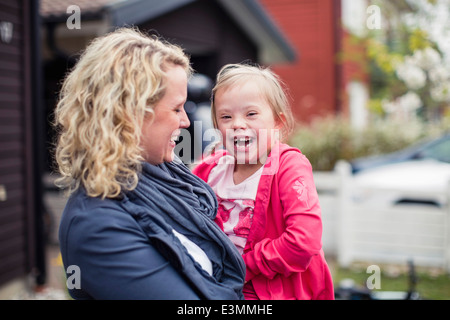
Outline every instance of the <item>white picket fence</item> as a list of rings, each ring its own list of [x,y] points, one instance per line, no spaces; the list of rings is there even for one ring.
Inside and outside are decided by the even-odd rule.
[[[353,177],[348,163],[340,161],[333,172],[314,172],[315,182],[322,208],[323,230],[323,247],[326,255],[331,255],[335,257],[340,265],[345,267],[356,261],[367,261],[373,263],[389,263],[406,265],[409,260],[413,260],[414,264],[418,266],[443,268],[450,273],[450,201],[443,207],[415,204],[400,204],[388,206],[376,206],[362,202],[355,201],[353,195],[356,190],[352,183]],[[450,199],[450,190],[445,192],[446,200]],[[390,190],[371,190],[371,192],[388,192]]]

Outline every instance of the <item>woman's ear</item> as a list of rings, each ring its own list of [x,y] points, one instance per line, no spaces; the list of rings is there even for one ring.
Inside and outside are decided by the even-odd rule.
[[[144,115],[144,121],[146,121],[153,122],[155,115],[154,108],[149,108],[147,109],[146,110],[146,111]]]

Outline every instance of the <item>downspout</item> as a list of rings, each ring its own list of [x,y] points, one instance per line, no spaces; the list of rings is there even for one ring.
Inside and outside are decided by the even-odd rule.
[[[339,56],[342,50],[342,41],[343,37],[342,22],[342,5],[341,0],[332,0],[333,5],[334,39],[334,55],[335,75],[334,79],[336,92],[335,95],[335,111],[336,115],[340,115],[343,111],[342,101],[343,87],[342,89],[343,78],[342,80],[343,72],[343,68],[341,60]]]
[[[35,226],[36,250],[36,266],[37,270],[36,277],[36,284],[41,285],[45,283],[47,278],[46,257],[46,238],[44,234],[44,216],[43,187],[42,175],[44,171],[45,144],[44,139],[45,113],[42,102],[43,98],[42,91],[42,84],[43,80],[42,73],[41,44],[40,46],[40,29],[41,21],[39,12],[39,1],[31,1],[31,10],[32,18],[31,28],[32,52],[31,56],[32,88],[32,98],[33,116],[35,120],[33,133],[34,137],[34,172],[35,176],[34,179],[36,187],[35,195],[36,215]]]
[[[44,112],[42,108],[42,98],[41,85],[42,81],[41,66],[40,39],[39,29],[40,24],[39,7],[39,1],[29,0],[23,0],[24,34],[24,46],[25,50],[24,57],[25,83],[24,88],[25,104],[24,102],[25,114],[25,158],[26,174],[27,212],[27,254],[28,258],[27,265],[28,270],[35,279],[35,285],[43,285],[46,281],[47,270],[46,265],[46,259],[43,217],[44,213],[43,198],[43,184],[42,182],[44,142],[43,128],[45,123]]]

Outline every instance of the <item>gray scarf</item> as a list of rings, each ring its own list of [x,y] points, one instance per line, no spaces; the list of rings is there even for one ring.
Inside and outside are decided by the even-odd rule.
[[[123,201],[126,210],[135,218],[149,238],[151,244],[157,248],[160,253],[168,259],[177,270],[187,278],[193,288],[205,299],[222,300],[243,299],[242,288],[245,276],[245,266],[242,258],[234,245],[217,225],[214,221],[218,205],[214,192],[204,181],[192,174],[180,159],[176,158],[173,162],[160,164],[156,166],[144,163],[137,188],[126,195],[130,201]],[[186,249],[173,233],[172,229],[184,235],[199,246],[204,251],[211,261],[213,266],[213,275],[211,276],[189,255]]]

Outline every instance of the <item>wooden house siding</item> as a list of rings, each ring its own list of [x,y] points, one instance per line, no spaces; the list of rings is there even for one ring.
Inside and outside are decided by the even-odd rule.
[[[298,121],[308,122],[316,116],[322,116],[336,113],[340,108],[337,88],[339,87],[339,66],[337,65],[336,54],[339,49],[340,12],[338,0],[260,0],[261,3],[272,17],[279,27],[298,51],[299,60],[292,64],[272,66],[289,87],[292,98],[292,108],[294,115]]]
[[[32,221],[33,211],[33,198],[31,194],[33,187],[33,180],[31,176],[31,166],[29,138],[31,134],[31,89],[29,51],[29,0],[16,0],[12,1],[0,0],[0,23],[12,23],[13,33],[10,42],[0,39],[0,184],[5,192],[0,200],[0,285],[25,274],[31,270],[33,250],[31,246],[33,233]]]

